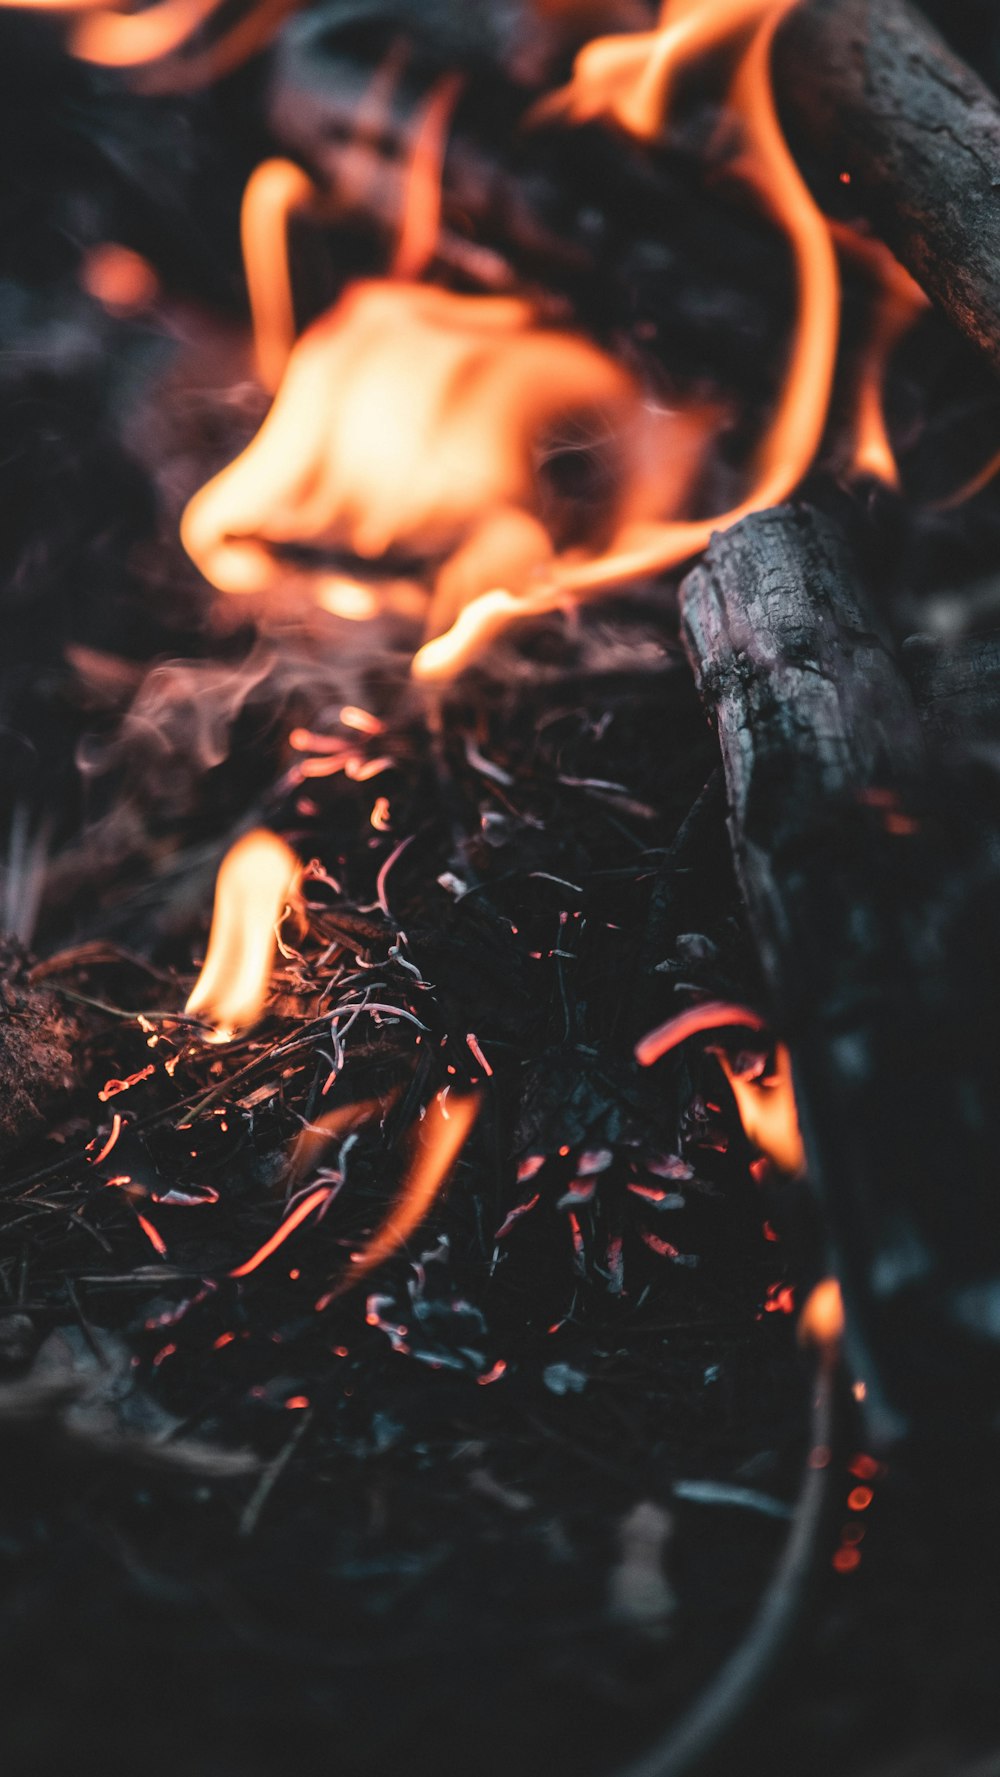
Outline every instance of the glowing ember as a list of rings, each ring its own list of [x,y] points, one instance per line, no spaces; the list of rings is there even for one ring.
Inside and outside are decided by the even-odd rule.
[[[140,311],[152,302],[158,292],[158,280],[152,265],[138,253],[122,245],[109,242],[91,248],[84,257],[80,271],[80,280],[85,290],[111,314],[124,316]]]
[[[813,1288],[802,1309],[798,1325],[799,1335],[803,1342],[828,1347],[836,1345],[842,1337],[844,1321],[843,1304],[839,1284],[835,1278],[830,1277],[823,1280]]]
[[[330,1187],[324,1185],[317,1187],[302,1197],[286,1217],[272,1236],[244,1262],[230,1271],[229,1275],[234,1278],[241,1278],[253,1272],[278,1250],[295,1230],[321,1205],[330,1200],[332,1193]]]
[[[238,1029],[254,1024],[266,998],[275,951],[275,925],[297,884],[300,867],[289,847],[275,835],[261,828],[242,837],[230,850],[219,869],[209,942],[204,964],[185,1008],[213,1028],[214,1041],[228,1041]]]
[[[756,1032],[765,1030],[764,1020],[748,1007],[736,1002],[714,1000],[697,1004],[672,1017],[641,1040],[636,1046],[636,1057],[642,1066],[653,1065],[666,1054],[695,1035],[731,1027],[743,1027]]]

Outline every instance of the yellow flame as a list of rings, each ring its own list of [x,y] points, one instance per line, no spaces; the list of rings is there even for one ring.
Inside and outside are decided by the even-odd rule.
[[[574,334],[538,327],[530,304],[515,297],[470,297],[419,283],[376,281],[357,284],[295,344],[270,414],[245,452],[194,496],[182,517],[181,540],[206,577],[225,592],[262,593],[282,581],[281,545],[298,544],[374,559],[391,551],[445,557],[502,513],[531,510],[535,498],[539,440],[577,417],[602,440],[619,441],[620,483],[633,490],[639,473],[628,458],[643,424],[642,396],[632,377],[597,346]]]
[[[799,1123],[792,1078],[790,1055],[785,1045],[777,1043],[774,1072],[766,1075],[747,1074],[738,1072],[723,1049],[715,1051],[733,1093],[744,1132],[748,1139],[782,1171],[795,1177],[805,1170],[806,1158]]]
[[[254,1024],[265,1002],[275,953],[275,925],[295,887],[300,867],[294,854],[280,838],[265,829],[257,829],[235,842],[219,868],[208,947],[204,964],[184,1009],[214,1027],[214,1041],[229,1041],[236,1031]]]

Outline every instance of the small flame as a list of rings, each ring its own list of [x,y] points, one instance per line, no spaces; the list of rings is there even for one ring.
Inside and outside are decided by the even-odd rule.
[[[725,1049],[715,1045],[712,1050],[721,1064],[734,1095],[745,1135],[756,1147],[784,1172],[794,1177],[805,1171],[805,1154],[798,1119],[789,1053],[785,1045],[777,1043],[774,1071],[767,1074],[737,1070]],[[767,1028],[759,1014],[738,1002],[710,1001],[688,1008],[652,1031],[636,1045],[636,1057],[642,1066],[650,1066],[695,1035],[742,1027],[757,1033]]]
[[[888,435],[885,413],[885,388],[892,356],[902,339],[928,307],[928,298],[883,242],[838,223],[830,223],[835,244],[859,265],[874,288],[868,333],[855,392],[851,428],[850,467],[855,476],[870,476],[895,489],[899,484],[898,468]]]
[[[178,91],[206,84],[228,73],[261,48],[296,0],[257,0],[223,28],[206,48],[191,50],[210,20],[227,10],[226,0],[159,0],[138,11],[108,5],[105,0],[0,0],[0,7],[63,14],[70,20],[69,45],[77,58],[103,66],[147,70],[151,64],[164,64],[154,78],[145,80],[146,89]]]
[[[792,1079],[790,1054],[784,1044],[776,1045],[774,1071],[766,1074],[738,1072],[723,1049],[715,1051],[732,1090],[746,1137],[783,1172],[794,1177],[805,1171],[805,1154],[799,1123]]]
[[[214,1027],[214,1041],[229,1041],[236,1031],[254,1024],[265,1002],[275,953],[275,924],[295,889],[300,869],[297,858],[284,841],[265,829],[256,829],[236,842],[227,854],[219,869],[208,947],[202,970],[184,1009]]]
[[[351,1288],[397,1250],[409,1237],[429,1212],[459,1156],[478,1114],[479,1100],[476,1094],[457,1099],[439,1092],[429,1107],[418,1135],[414,1159],[396,1206],[362,1250],[352,1256],[351,1270],[340,1289]]]
[[[292,215],[315,204],[318,195],[315,185],[304,170],[289,160],[276,158],[260,163],[247,182],[241,208],[241,244],[254,333],[258,373],[265,388],[273,393],[277,389],[295,341],[296,326],[287,247],[287,232]]]

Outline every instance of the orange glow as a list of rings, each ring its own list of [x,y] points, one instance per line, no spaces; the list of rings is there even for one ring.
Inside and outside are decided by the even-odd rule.
[[[398,1096],[398,1087],[381,1099],[369,1099],[337,1107],[315,1119],[302,1130],[295,1143],[289,1170],[290,1179],[294,1182],[300,1180],[318,1163],[326,1149],[336,1140],[361,1127],[377,1115],[388,1110]]]
[[[844,1323],[843,1303],[839,1284],[835,1278],[830,1277],[823,1280],[814,1287],[803,1306],[798,1325],[799,1336],[803,1343],[809,1343],[824,1347],[831,1347],[839,1342],[842,1336]]]
[[[415,675],[427,679],[446,677],[461,669],[510,619],[555,610],[569,597],[593,596],[627,580],[675,568],[707,545],[714,531],[726,529],[752,512],[777,504],[791,493],[808,468],[821,441],[828,409],[839,334],[840,283],[836,259],[827,222],[816,206],[785,141],[777,115],[770,77],[772,35],[792,0],[769,6],[738,68],[730,93],[731,111],[741,127],[755,192],[787,234],[795,263],[797,287],[796,323],[783,387],[772,421],[758,449],[750,493],[728,512],[698,521],[625,524],[608,553],[581,562],[565,558],[519,600],[506,589],[492,589],[466,606],[448,632],[428,642],[412,664]],[[658,61],[662,31],[645,39],[645,57],[654,59],[647,77],[640,77],[633,37],[619,40],[628,65],[627,96],[613,100],[614,114],[647,134],[654,115],[650,93],[665,94]],[[760,6],[719,4],[714,10],[687,0],[681,13],[693,33],[696,4],[706,30],[708,19],[748,23],[764,11]],[[598,110],[607,110],[606,93]]]
[[[236,842],[227,854],[219,869],[208,947],[202,969],[184,1010],[214,1027],[213,1041],[226,1042],[239,1030],[255,1023],[266,998],[275,952],[275,925],[297,884],[300,867],[294,854],[280,838],[264,829],[256,829]]]
[[[419,278],[433,255],[439,234],[441,204],[441,178],[450,122],[465,83],[463,75],[451,73],[441,77],[432,88],[419,116],[414,135],[404,194],[402,224],[393,267],[394,276],[403,280]]]
[[[351,1288],[403,1245],[429,1212],[459,1156],[478,1114],[479,1100],[475,1094],[456,1099],[439,1093],[432,1102],[419,1129],[413,1162],[396,1205],[362,1250],[352,1255],[351,1271],[339,1287],[341,1291]]]
[[[271,411],[251,445],[188,503],[180,529],[183,543],[206,577],[225,592],[261,593],[281,582],[283,566],[276,552],[290,544],[374,559],[393,551],[434,559],[474,546],[478,536],[514,515],[535,527],[524,572],[550,544],[533,513],[538,453],[543,441],[574,421],[588,425],[597,443],[613,442],[612,478],[629,491],[639,477],[629,458],[644,427],[641,393],[628,373],[597,347],[578,336],[537,327],[530,304],[514,297],[473,297],[407,282],[357,283],[296,342]],[[519,549],[505,545],[507,567]]]
[[[331,1195],[330,1187],[324,1185],[316,1188],[302,1198],[285,1218],[273,1235],[244,1262],[230,1271],[230,1277],[240,1278],[253,1272],[280,1248],[290,1236],[322,1202],[327,1201]]]
[[[160,0],[155,4],[137,12],[120,12],[108,7],[95,5],[74,27],[71,42],[74,53],[81,59],[107,66],[126,67],[139,65],[168,55],[177,50],[215,11],[221,0]]]
[[[148,90],[180,91],[219,79],[261,48],[295,0],[257,0],[203,48],[196,47],[203,28],[224,9],[225,0],[159,0],[140,10],[121,9],[102,0],[0,0],[0,7],[64,14],[70,22],[69,48],[80,59],[105,66],[144,71],[142,83]]]
[[[254,334],[258,372],[265,387],[273,393],[278,386],[296,338],[295,320],[288,251],[288,225],[294,213],[308,208],[317,198],[316,186],[303,169],[290,161],[276,158],[260,163],[247,182],[241,206],[241,242]]]
[[[795,0],[665,0],[657,27],[651,31],[604,37],[591,41],[577,54],[569,84],[541,101],[534,113],[536,121],[562,118],[571,123],[583,123],[599,119],[612,122],[643,140],[657,137],[665,125],[672,89],[681,71],[770,15],[783,15]]]
[[[166,1256],[168,1251],[166,1243],[154,1224],[141,1214],[137,1214],[137,1221],[146,1237],[157,1253],[162,1257]]]
[[[881,242],[835,222],[830,227],[836,244],[860,265],[873,286],[871,318],[855,392],[851,428],[850,467],[855,476],[869,475],[894,488],[899,484],[898,469],[887,432],[884,406],[885,388],[892,356],[907,331],[928,308],[928,300],[918,285]]]
[[[723,1049],[715,1051],[733,1093],[745,1136],[782,1171],[794,1177],[804,1172],[806,1162],[793,1087],[790,1055],[785,1045],[777,1043],[773,1074],[738,1073]]]
[[[641,1066],[652,1066],[664,1055],[695,1035],[728,1027],[744,1027],[756,1032],[766,1029],[763,1018],[751,1009],[737,1002],[714,1000],[694,1005],[672,1017],[651,1032],[636,1045],[635,1054]]]
[[[852,1489],[848,1495],[847,1502],[848,1508],[852,1511],[861,1512],[867,1509],[875,1496],[870,1486],[861,1485]]]
[[[85,255],[79,272],[82,287],[111,314],[127,315],[147,308],[157,294],[158,282],[154,269],[141,255],[120,244],[109,242],[92,247]]]

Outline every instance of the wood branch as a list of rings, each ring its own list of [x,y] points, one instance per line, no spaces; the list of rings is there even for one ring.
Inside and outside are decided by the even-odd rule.
[[[782,109],[791,125],[821,154],[833,173],[849,173],[853,194],[876,230],[937,304],[1000,370],[1000,103],[978,77],[953,54],[923,16],[905,0],[805,0],[792,12],[775,45],[775,73]]]
[[[851,552],[832,523],[807,508],[786,507],[754,516],[717,539],[681,588],[685,639],[705,704],[717,727],[728,791],[734,858],[780,1035],[789,1044],[810,1175],[825,1209],[835,1269],[844,1289],[851,1365],[867,1386],[873,1429],[888,1435],[953,1421],[970,1366],[972,1302],[999,1288],[1000,1256],[991,1205],[997,1063],[979,1051],[992,1017],[981,975],[997,945],[995,917],[983,923],[984,869],[974,846],[963,851],[920,806],[925,758],[917,711],[904,677],[872,623]],[[968,926],[979,917],[975,944]]]
[[[1000,634],[995,632],[984,636],[970,636],[944,641],[932,636],[914,635],[904,645],[904,661],[920,707],[921,718],[929,739],[940,749],[1000,740]]]

